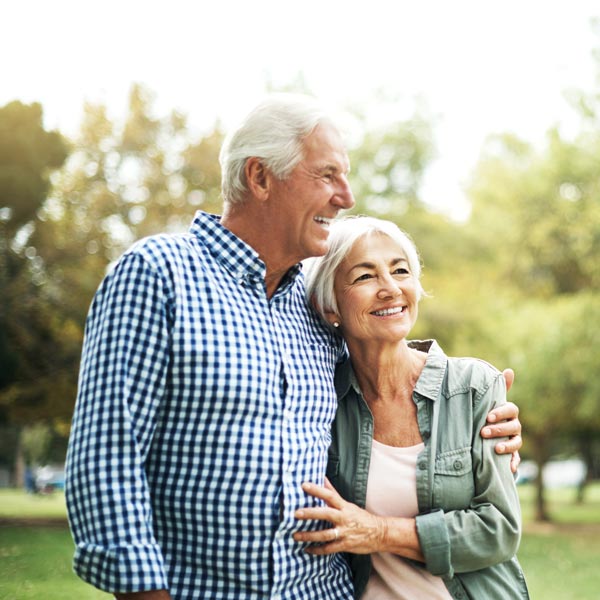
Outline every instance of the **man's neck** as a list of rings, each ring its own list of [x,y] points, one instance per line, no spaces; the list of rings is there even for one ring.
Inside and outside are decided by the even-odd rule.
[[[226,205],[221,218],[221,224],[254,249],[266,266],[265,284],[268,298],[273,296],[289,269],[300,261],[291,261],[289,256],[285,256],[280,246],[268,237],[269,232],[265,228],[264,222],[260,215],[255,213],[250,204],[242,207],[234,207]]]

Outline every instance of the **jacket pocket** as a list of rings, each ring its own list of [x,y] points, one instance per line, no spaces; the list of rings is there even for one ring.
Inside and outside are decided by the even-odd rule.
[[[338,477],[339,473],[340,461],[338,457],[335,457],[330,454],[329,457],[326,471],[326,475],[328,479],[332,482]]]
[[[434,503],[437,507],[447,510],[454,510],[468,507],[475,492],[472,469],[471,447],[464,448],[447,451],[440,454],[436,457],[434,484]]]

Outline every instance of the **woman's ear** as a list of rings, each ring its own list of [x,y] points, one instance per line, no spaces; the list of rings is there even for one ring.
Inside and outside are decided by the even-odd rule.
[[[317,303],[314,296],[311,298],[311,302],[314,308],[332,327],[339,328],[340,324],[340,318],[338,314],[331,310],[325,310],[320,307]]]
[[[266,200],[268,196],[269,186],[269,180],[270,174],[260,158],[256,157],[250,157],[245,164],[244,170],[246,178],[247,186],[252,196],[262,201]]]
[[[341,323],[341,322],[340,318],[338,314],[332,311],[323,311],[322,313],[324,317],[329,324],[336,329],[340,327]]]

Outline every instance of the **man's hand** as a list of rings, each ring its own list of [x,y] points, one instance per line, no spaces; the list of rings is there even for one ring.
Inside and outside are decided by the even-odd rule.
[[[486,438],[509,437],[508,441],[503,441],[497,444],[495,449],[498,454],[512,453],[511,465],[511,469],[515,474],[520,463],[519,449],[522,447],[522,440],[521,435],[522,427],[518,418],[519,410],[518,406],[511,402],[509,402],[494,409],[488,414],[487,421],[489,425],[486,425],[481,432],[482,437]],[[510,369],[506,369],[503,373],[505,378],[507,391],[511,388],[514,380],[514,372]]]

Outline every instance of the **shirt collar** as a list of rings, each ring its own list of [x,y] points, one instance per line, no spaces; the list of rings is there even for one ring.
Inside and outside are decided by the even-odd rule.
[[[427,359],[423,370],[417,381],[415,391],[422,396],[435,401],[438,397],[444,378],[448,359],[437,342],[433,340],[416,340],[408,342],[410,347],[427,353]],[[338,366],[335,376],[335,385],[337,394],[340,399],[347,395],[351,387],[359,394],[360,390],[349,356],[345,361]]]
[[[198,211],[190,227],[190,233],[198,238],[221,265],[237,280],[249,280],[255,283],[264,282],[266,274],[266,266],[255,250],[220,223],[220,216]],[[294,266],[288,271],[279,288],[278,292],[285,291],[294,281],[301,271],[300,264]]]

